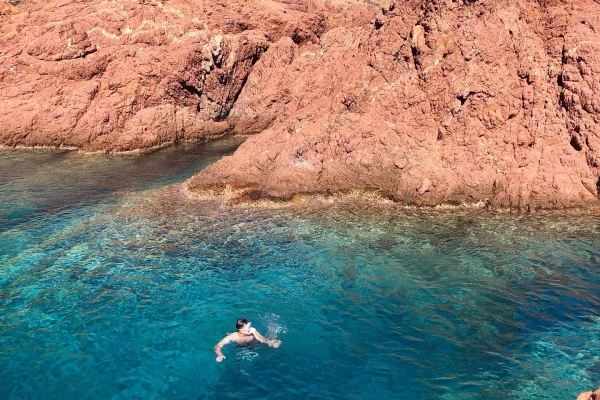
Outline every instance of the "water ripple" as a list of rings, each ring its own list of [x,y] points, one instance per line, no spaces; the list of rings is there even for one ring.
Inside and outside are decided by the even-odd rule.
[[[105,169],[105,193],[88,193],[72,182],[33,189],[45,179],[43,168],[21,176],[16,172],[0,181],[0,194],[21,217],[6,217],[0,233],[0,398],[240,398],[398,398],[497,399],[574,398],[577,393],[595,386],[600,379],[600,319],[596,316],[600,305],[600,218],[595,216],[559,215],[518,216],[475,211],[463,212],[416,211],[374,202],[304,203],[281,209],[221,208],[205,202],[191,202],[181,197],[177,185],[158,189],[163,178],[153,177],[149,186],[111,181],[134,171],[145,170],[141,158],[93,159],[91,165],[65,154],[37,158],[53,173],[84,167],[81,178],[92,183],[94,170]],[[226,348],[227,360],[216,364],[212,348],[242,315],[267,336],[283,339],[282,347]],[[43,201],[27,200],[19,206],[17,192],[45,196]]]

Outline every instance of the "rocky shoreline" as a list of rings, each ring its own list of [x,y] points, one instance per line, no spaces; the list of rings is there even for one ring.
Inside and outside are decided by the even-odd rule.
[[[244,200],[272,199],[284,201],[296,196],[332,194],[364,190],[409,206],[483,204],[488,208],[527,211],[550,209],[597,209],[599,202],[600,110],[600,38],[600,5],[592,0],[576,2],[541,0],[491,0],[371,1],[357,0],[167,1],[73,2],[28,0],[18,3],[0,2],[0,143],[7,146],[75,147],[87,151],[128,151],[233,134],[253,134],[236,152],[204,170],[185,184],[189,193],[199,195],[233,189]]]

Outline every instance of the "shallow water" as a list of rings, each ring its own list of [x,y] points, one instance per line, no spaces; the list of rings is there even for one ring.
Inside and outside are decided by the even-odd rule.
[[[600,217],[593,215],[546,215],[520,216],[474,211],[417,211],[367,201],[310,202],[285,208],[221,208],[206,202],[185,200],[176,184],[234,149],[238,142],[225,141],[204,145],[177,146],[148,154],[114,156],[45,151],[0,151],[0,399],[60,399],[83,398],[143,399],[310,398],[574,399],[579,392],[600,386]],[[240,316],[248,317],[261,333],[283,340],[281,348],[227,346],[223,363],[216,363],[212,347],[229,331]]]

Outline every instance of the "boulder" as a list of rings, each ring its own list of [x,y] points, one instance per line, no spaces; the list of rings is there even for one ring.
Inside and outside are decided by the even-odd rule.
[[[595,391],[589,391],[581,393],[577,398],[577,400],[600,400],[600,388]]]

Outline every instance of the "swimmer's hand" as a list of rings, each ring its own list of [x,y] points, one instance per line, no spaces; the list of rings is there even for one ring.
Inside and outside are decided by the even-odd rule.
[[[217,362],[221,362],[224,358],[225,360],[225,356],[223,355],[219,356],[216,358],[216,360]]]
[[[270,347],[277,348],[281,345],[281,340],[275,339],[268,341],[268,344]]]

